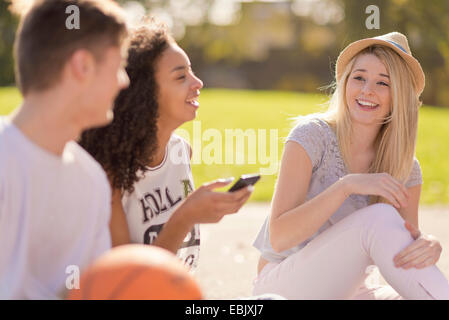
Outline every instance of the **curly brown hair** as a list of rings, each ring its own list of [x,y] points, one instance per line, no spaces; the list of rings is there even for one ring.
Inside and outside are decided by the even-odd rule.
[[[130,32],[127,67],[126,68],[130,81],[129,87],[121,91],[115,101],[113,110],[114,116],[113,121],[105,127],[90,129],[83,132],[80,139],[79,144],[93,156],[103,167],[107,174],[113,188],[133,192],[133,186],[140,178],[138,171],[146,172],[148,165],[152,160],[157,147],[158,87],[155,77],[155,68],[158,60],[170,43],[174,42],[165,25],[152,21],[145,26]]]

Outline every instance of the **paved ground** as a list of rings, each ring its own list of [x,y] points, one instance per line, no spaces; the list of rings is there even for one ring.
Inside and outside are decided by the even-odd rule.
[[[219,224],[201,225],[201,255],[198,268],[195,275],[199,282],[207,299],[232,299],[251,295],[252,282],[256,275],[256,268],[259,255],[257,250],[251,246],[265,218],[269,213],[269,204],[263,203],[252,203],[243,207],[239,213],[225,217]],[[435,235],[443,245],[443,253],[437,265],[449,279],[449,207],[420,207],[420,226],[423,231]],[[381,277],[381,282],[385,281]]]

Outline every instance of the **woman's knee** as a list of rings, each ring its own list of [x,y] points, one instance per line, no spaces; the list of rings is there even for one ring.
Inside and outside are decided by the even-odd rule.
[[[370,205],[358,211],[360,218],[368,222],[376,221],[377,223],[386,224],[395,224],[399,222],[403,222],[403,219],[396,208],[389,204],[383,203],[375,203],[377,204]]]

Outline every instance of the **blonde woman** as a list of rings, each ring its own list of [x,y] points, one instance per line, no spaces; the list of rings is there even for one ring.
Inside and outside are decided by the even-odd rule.
[[[414,155],[416,145],[419,99],[424,87],[424,74],[419,63],[411,54],[406,37],[400,33],[394,32],[382,36],[355,41],[342,51],[336,64],[336,87],[327,112],[303,118],[291,132],[286,142],[278,180],[272,202],[271,214],[263,226],[254,244],[261,252],[257,278],[254,282],[254,294],[275,293],[290,299],[449,299],[449,282],[435,265],[443,248],[434,237],[421,233],[418,228],[418,207],[422,181],[421,169]],[[364,282],[368,275],[365,271],[370,265],[376,265],[389,285],[369,285]]]

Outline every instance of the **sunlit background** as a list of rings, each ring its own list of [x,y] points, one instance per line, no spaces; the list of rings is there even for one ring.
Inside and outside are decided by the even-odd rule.
[[[280,160],[283,145],[281,139],[287,135],[292,125],[290,117],[321,110],[328,91],[320,89],[332,83],[335,63],[340,51],[351,42],[363,38],[398,31],[407,35],[413,54],[421,63],[426,75],[426,87],[422,97],[425,104],[420,112],[420,117],[417,156],[421,163],[424,179],[422,203],[449,203],[449,103],[449,1],[445,0],[347,0],[244,1],[240,0],[156,0],[127,1],[119,2],[126,10],[130,26],[137,27],[142,23],[142,17],[147,15],[156,17],[167,24],[180,45],[189,55],[194,70],[206,85],[201,96],[201,105],[198,116],[203,128],[216,128],[222,131],[226,128],[278,129],[280,137],[278,154]],[[2,0],[0,4],[0,86],[9,88],[0,88],[0,114],[7,114],[20,103],[21,98],[14,85],[12,50],[17,21],[7,10],[8,3]],[[260,166],[193,165],[196,185],[220,177],[258,171]],[[252,200],[270,201],[277,175],[263,177],[256,190]],[[380,29],[368,30],[365,23],[369,15],[365,11],[369,5],[376,5],[380,11]],[[191,124],[185,124],[184,128],[191,130]]]

